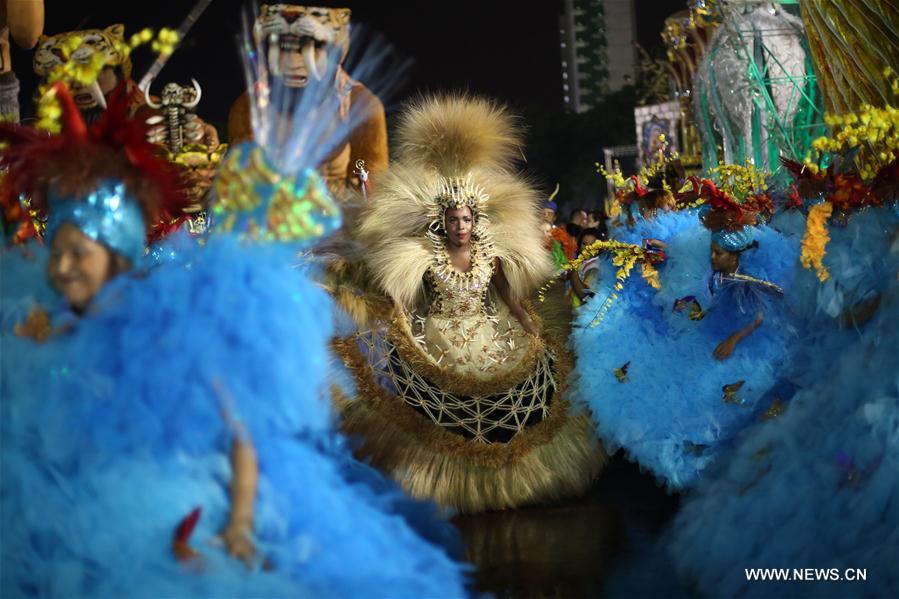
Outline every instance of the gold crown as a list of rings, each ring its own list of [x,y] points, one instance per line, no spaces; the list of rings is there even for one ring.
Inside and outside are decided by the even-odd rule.
[[[436,201],[442,211],[452,208],[470,207],[472,213],[481,212],[489,196],[483,188],[472,180],[472,176],[468,173],[467,177],[441,178],[438,184],[438,191],[436,195]]]

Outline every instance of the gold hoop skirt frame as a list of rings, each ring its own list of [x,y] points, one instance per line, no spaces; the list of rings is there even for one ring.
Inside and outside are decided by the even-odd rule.
[[[352,373],[358,395],[352,399],[337,388],[333,390],[345,433],[362,441],[356,455],[386,472],[415,498],[433,500],[462,514],[511,508],[583,493],[598,475],[607,460],[587,413],[573,413],[565,395],[565,382],[572,366],[571,353],[562,343],[533,339],[522,362],[493,380],[472,381],[436,364],[415,341],[406,315],[396,308],[385,326],[333,341],[334,349]]]

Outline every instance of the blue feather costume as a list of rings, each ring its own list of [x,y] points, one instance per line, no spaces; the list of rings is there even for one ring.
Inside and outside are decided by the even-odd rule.
[[[682,577],[698,587],[700,592],[726,596],[793,597],[895,596],[899,591],[899,456],[899,382],[895,361],[899,348],[899,294],[895,276],[897,265],[895,253],[889,255],[886,282],[891,281],[872,320],[847,331],[831,325],[818,333],[819,346],[808,348],[807,387],[797,393],[783,416],[754,429],[688,501],[676,519],[669,541],[669,551]],[[789,568],[809,568],[828,569],[827,576],[856,576],[855,568],[865,569],[865,581],[833,580],[749,582],[743,568]],[[812,294],[809,312],[817,305]],[[876,228],[868,233],[880,236]]]
[[[696,226],[697,209],[688,209],[679,211],[659,210],[652,219],[646,219],[638,210],[634,210],[633,217],[633,226],[624,225],[614,228],[610,232],[610,237],[629,243],[640,245],[647,239],[655,239],[665,242],[685,230]]]
[[[401,515],[410,509],[422,512],[376,475],[355,464],[334,429],[327,393],[327,342],[332,330],[328,296],[291,265],[294,250],[284,246],[244,246],[231,235],[211,237],[204,247],[181,242],[173,260],[135,275],[122,275],[108,283],[73,328],[40,345],[4,330],[2,360],[2,456],[0,588],[1,596],[362,596],[377,591],[390,596],[464,595],[462,568],[441,548],[426,542]],[[254,518],[257,550],[266,567],[250,571],[213,542],[228,518],[229,448],[235,434],[245,434],[255,446],[261,471]],[[204,510],[190,543],[201,555],[199,562],[181,565],[170,551],[175,526],[196,506]],[[13,288],[35,298],[41,287],[4,279],[4,323],[12,322],[9,306],[20,312],[22,303],[11,300]],[[15,252],[2,255],[2,272],[28,272]]]
[[[125,117],[125,102],[111,102],[106,114],[118,119],[70,129],[76,115],[74,100],[62,101],[64,144],[23,131],[6,132],[14,141],[2,156],[12,187],[40,182],[49,196],[47,240],[65,222],[131,264],[132,270],[105,283],[81,317],[48,305],[52,325],[67,325],[40,345],[11,333],[35,300],[47,302],[46,287],[19,251],[0,254],[3,278],[0,431],[3,484],[0,488],[0,596],[158,597],[167,596],[355,597],[360,596],[463,596],[463,568],[418,531],[444,544],[449,536],[428,505],[414,504],[369,468],[354,462],[334,427],[330,401],[328,344],[333,331],[331,300],[310,278],[304,260],[296,269],[297,253],[340,225],[340,211],[315,169],[366,116],[357,102],[345,108],[334,86],[344,47],[327,44],[328,68],[297,94],[271,72],[265,43],[246,20],[242,49],[256,143],[232,147],[218,168],[211,204],[221,227],[202,244],[177,238],[143,256],[147,217],[158,215],[115,168],[85,194],[52,183],[56,174],[42,172],[28,161],[34,156],[63,160],[101,150],[124,158],[123,170],[139,176],[175,205],[180,194],[164,193],[171,184],[140,129]],[[252,570],[228,556],[215,538],[230,518],[231,451],[235,440],[250,442],[259,470],[252,523],[257,559]],[[189,543],[201,556],[182,565],[172,555],[174,530],[197,506],[203,510]],[[370,74],[378,60],[361,60],[353,76]],[[100,177],[106,165],[88,162],[90,168]]]

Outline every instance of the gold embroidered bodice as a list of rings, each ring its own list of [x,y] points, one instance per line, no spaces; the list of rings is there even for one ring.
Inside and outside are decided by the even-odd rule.
[[[419,346],[439,367],[451,369],[461,375],[479,378],[491,378],[519,365],[528,355],[531,342],[521,326],[502,301],[493,301],[488,294],[495,269],[495,256],[489,243],[472,242],[470,253],[470,267],[464,274],[454,267],[444,245],[435,245],[434,260],[426,272],[425,278],[430,294],[430,302],[424,315],[414,315],[412,333]]]
[[[445,318],[455,318],[475,315],[486,310],[487,294],[494,272],[493,257],[478,244],[473,242],[470,251],[470,268],[464,273],[459,271],[453,266],[449,254],[445,248],[437,254],[434,262],[429,268],[425,276],[433,296],[427,315]]]

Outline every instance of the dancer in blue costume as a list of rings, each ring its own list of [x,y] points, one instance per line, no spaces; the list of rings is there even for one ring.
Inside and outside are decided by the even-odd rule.
[[[895,596],[899,593],[899,468],[899,384],[895,361],[899,348],[899,289],[896,276],[899,254],[895,246],[886,254],[889,263],[882,300],[872,319],[852,331],[853,340],[833,352],[819,351],[807,364],[811,385],[797,393],[782,416],[756,429],[742,441],[728,461],[687,502],[675,522],[668,549],[682,576],[705,594],[720,596],[796,597]],[[825,569],[826,580],[749,582],[743,568],[787,568],[792,578],[794,568]],[[865,569],[866,580],[845,580],[856,568]],[[847,338],[832,324],[827,334]],[[879,237],[882,231],[875,227],[867,233]]]
[[[672,491],[691,486],[734,436],[762,415],[774,400],[766,395],[778,379],[787,357],[790,336],[786,308],[781,298],[799,248],[768,227],[738,226],[712,233],[698,224],[670,238],[666,244],[667,262],[659,268],[660,289],[656,291],[637,275],[631,275],[615,300],[614,281],[608,281],[579,313],[574,339],[578,360],[575,382],[580,396],[587,401],[595,417],[601,437],[610,448],[624,447],[629,457],[657,475]],[[715,274],[708,276],[709,254]]]
[[[324,293],[291,266],[299,243],[313,241],[339,224],[339,214],[317,177],[305,168],[330,149],[327,135],[306,116],[333,108],[328,91],[306,93],[293,117],[294,130],[263,147],[237,147],[219,182],[222,222],[231,232],[212,236],[202,248],[185,239],[170,242],[168,262],[150,269],[143,266],[144,220],[151,215],[142,194],[153,182],[132,162],[134,145],[125,153],[99,129],[55,150],[43,165],[27,164],[30,153],[6,151],[4,159],[34,191],[47,188],[49,166],[88,164],[94,167],[67,190],[50,181],[50,277],[71,309],[50,310],[48,319],[35,310],[17,332],[46,340],[42,344],[4,332],[2,359],[2,461],[4,476],[0,502],[4,538],[0,552],[0,596],[364,596],[373,592],[393,596],[464,595],[461,569],[441,549],[424,541],[401,516],[408,503],[370,472],[347,474],[348,454],[333,429],[327,396],[326,342],[331,333],[330,304]],[[253,244],[252,237],[292,244]],[[3,261],[21,259],[23,254],[6,254]],[[227,553],[241,557],[254,568],[249,569]]]

